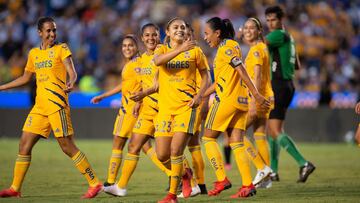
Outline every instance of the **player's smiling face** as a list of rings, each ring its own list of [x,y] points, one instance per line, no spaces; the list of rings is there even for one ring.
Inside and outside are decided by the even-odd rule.
[[[38,31],[40,38],[41,36],[42,44],[50,45],[53,45],[56,39],[56,26],[55,22],[45,22],[42,27],[40,31],[39,29]]]
[[[204,32],[204,40],[208,43],[210,47],[215,48],[218,46],[221,40],[220,37],[220,30],[213,30],[209,24],[210,23],[206,23],[205,25]]]
[[[160,40],[159,32],[157,31],[155,27],[151,26],[147,27],[146,27],[144,31],[142,36],[142,40],[147,50],[151,50],[154,51],[157,45]]]
[[[244,38],[247,42],[251,42],[249,43],[256,41],[258,39],[260,32],[257,27],[255,22],[253,20],[249,20],[244,24],[243,33]]]
[[[128,38],[125,38],[122,43],[122,52],[125,57],[125,58],[130,59],[137,53],[138,49],[135,43],[132,39]]]
[[[166,33],[170,38],[173,41],[184,41],[186,38],[186,26],[184,21],[182,20],[174,20],[169,26],[169,27],[166,31]]]

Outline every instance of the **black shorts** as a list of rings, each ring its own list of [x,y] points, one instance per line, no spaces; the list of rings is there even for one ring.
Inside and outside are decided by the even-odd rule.
[[[272,83],[272,87],[274,94],[275,103],[274,104],[274,109],[270,112],[269,119],[274,119],[285,120],[286,113],[289,106],[291,102],[295,92],[295,89],[292,80],[283,80],[281,81],[277,80],[273,80]]]

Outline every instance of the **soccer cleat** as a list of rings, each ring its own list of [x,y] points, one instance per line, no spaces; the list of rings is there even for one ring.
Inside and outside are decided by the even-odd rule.
[[[208,194],[207,189],[205,184],[198,184],[199,187],[201,191],[201,194]]]
[[[102,185],[105,187],[111,186],[115,184],[113,183],[106,182]]]
[[[214,182],[214,189],[213,189],[209,191],[208,190],[208,195],[211,196],[215,196],[219,194],[224,190],[228,189],[232,187],[231,183],[227,178],[226,176],[225,179],[222,181],[218,181]]]
[[[21,193],[16,191],[12,188],[7,188],[9,189],[5,189],[1,191],[0,192],[0,197],[2,198],[11,197],[15,197],[19,198],[21,197]]]
[[[252,184],[248,186],[242,186],[237,193],[231,196],[231,198],[244,198],[256,195],[256,189],[254,185]]]
[[[194,187],[192,187],[192,191],[191,192],[190,197],[193,197],[199,195],[201,192],[201,190],[199,186],[197,185]],[[184,196],[182,192],[178,195],[176,196],[179,198],[184,198]]]
[[[123,197],[127,195],[127,190],[122,188],[119,188],[117,184],[114,184],[110,186],[104,188],[104,192],[111,195],[116,196],[118,196]]]
[[[268,177],[269,177],[272,172],[271,168],[265,165],[265,166],[262,170],[258,170],[256,175],[252,183],[255,187],[256,186],[266,179]]]
[[[166,197],[163,199],[157,202],[160,203],[176,203],[178,202],[177,199],[176,195],[171,193],[168,193]]]
[[[103,185],[100,183],[94,187],[89,187],[87,192],[80,198],[84,199],[88,199],[96,197],[103,189]]]
[[[308,177],[316,168],[311,162],[306,162],[304,166],[300,167],[299,174],[299,179],[296,181],[299,183],[305,183]]]
[[[270,175],[271,180],[275,182],[279,182],[280,181],[279,174],[274,172],[273,171]]]
[[[185,173],[182,177],[182,193],[184,198],[190,197],[192,190],[191,184],[191,180],[193,175],[192,174],[192,170],[190,168],[186,168],[185,171]]]
[[[272,181],[270,177],[267,178],[263,181],[254,187],[258,188],[256,189],[260,188],[264,188],[267,189],[272,187]]]

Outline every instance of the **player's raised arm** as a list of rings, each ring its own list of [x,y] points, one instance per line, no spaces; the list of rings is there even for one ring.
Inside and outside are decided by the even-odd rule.
[[[105,98],[109,97],[113,95],[121,92],[122,88],[121,82],[120,84],[115,87],[112,89],[107,91],[100,95],[96,96],[91,99],[91,103],[96,104],[98,103]]]

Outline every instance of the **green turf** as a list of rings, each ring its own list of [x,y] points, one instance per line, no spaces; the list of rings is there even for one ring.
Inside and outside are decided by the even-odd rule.
[[[257,196],[240,201],[273,202],[315,202],[360,201],[360,167],[359,148],[342,144],[299,144],[300,151],[318,167],[306,184],[297,184],[298,168],[295,162],[282,150],[279,173],[282,182],[274,183],[272,189],[258,190]],[[54,140],[41,140],[33,150],[32,163],[23,185],[21,202],[78,202],[80,197],[88,188],[85,180],[74,167],[71,160],[63,154]],[[166,194],[165,189],[167,185],[167,177],[154,167],[147,157],[143,156],[129,184],[127,197],[114,197],[101,193],[96,199],[88,201],[101,202],[155,202],[160,199]],[[77,143],[79,147],[87,156],[101,180],[105,181],[108,160],[111,152],[111,140],[78,140]],[[8,139],[0,139],[0,188],[8,187],[11,183],[13,166],[18,148],[18,140]],[[234,193],[241,184],[235,165],[233,165],[233,169],[227,173],[234,187],[225,191],[218,197],[199,196],[179,202],[228,202],[240,200],[230,200],[229,196]],[[206,157],[204,157],[206,165],[206,181],[208,188],[212,188],[211,182],[215,180],[214,174],[208,164]],[[0,199],[0,202],[16,202],[20,199]]]

